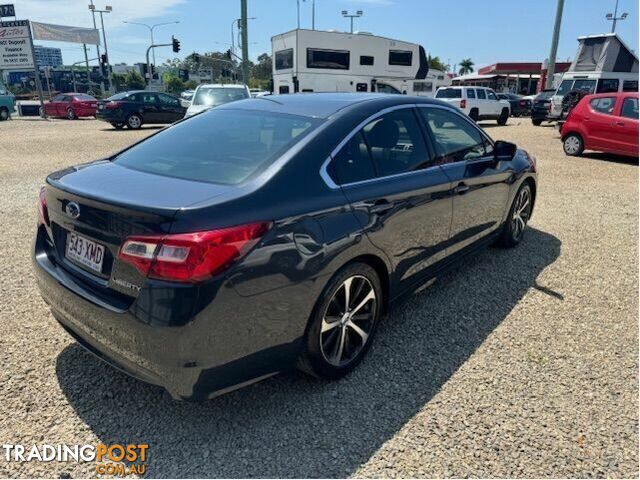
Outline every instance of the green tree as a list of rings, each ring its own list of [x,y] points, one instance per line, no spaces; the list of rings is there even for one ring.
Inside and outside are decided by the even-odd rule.
[[[474,62],[469,58],[460,61],[459,67],[459,75],[464,75],[473,72]]]
[[[445,72],[449,69],[447,67],[441,60],[438,56],[432,56],[429,54],[427,58],[427,61],[430,69],[440,70],[441,71]]]
[[[185,90],[185,85],[183,80],[178,77],[174,75],[169,75],[163,79],[166,86],[168,92],[175,94],[179,94]]]
[[[128,71],[125,77],[127,88],[133,90],[144,89],[146,86],[145,80],[143,78],[138,72],[131,70],[133,71]]]

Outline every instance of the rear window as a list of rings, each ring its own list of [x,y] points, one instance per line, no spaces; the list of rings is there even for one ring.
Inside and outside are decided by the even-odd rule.
[[[123,152],[112,159],[116,164],[136,170],[154,174],[190,180],[231,185],[240,183],[264,169],[306,135],[322,121],[305,117],[264,112],[214,109],[166,129]]]
[[[438,90],[436,94],[436,98],[461,98],[461,94],[462,90],[461,89],[447,88],[442,88]]]
[[[121,100],[129,96],[129,92],[120,92],[122,93],[118,93],[108,98],[109,101]]]
[[[97,99],[87,94],[76,94],[75,96],[74,94],[75,99],[81,101],[94,101]]]
[[[250,97],[245,88],[232,88],[210,87],[200,87],[198,90],[192,103],[194,105],[198,105],[215,106]]]

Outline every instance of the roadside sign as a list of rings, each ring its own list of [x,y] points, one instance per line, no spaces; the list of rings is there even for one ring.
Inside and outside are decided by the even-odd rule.
[[[15,12],[14,5],[12,4],[0,4],[0,18],[5,17],[15,17]]]
[[[35,69],[29,23],[27,19],[17,21],[8,21],[0,22],[0,69]]]

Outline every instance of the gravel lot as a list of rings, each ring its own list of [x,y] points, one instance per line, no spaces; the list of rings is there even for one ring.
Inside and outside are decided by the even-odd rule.
[[[36,291],[31,271],[30,244],[36,220],[35,193],[48,172],[111,152],[156,130],[116,132],[100,121],[18,120],[0,123],[0,225],[0,325],[0,443],[7,444],[149,443],[148,477],[405,477],[638,477],[638,161],[594,154],[578,160],[566,157],[553,127],[532,127],[528,119],[511,119],[505,128],[483,123],[492,138],[514,141],[537,156],[540,174],[537,206],[525,242],[513,251],[489,249],[438,280],[385,318],[369,356],[353,374],[335,383],[319,382],[300,374],[282,375],[200,405],[176,402],[158,388],[133,380],[84,352],[55,322]],[[95,477],[95,464],[17,463],[0,460],[0,477]]]

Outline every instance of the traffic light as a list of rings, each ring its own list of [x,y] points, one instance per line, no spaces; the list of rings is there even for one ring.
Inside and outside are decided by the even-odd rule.
[[[172,36],[172,46],[173,52],[178,53],[180,50],[180,41]]]
[[[104,64],[108,64],[108,60],[107,55],[106,53],[101,55],[101,63]]]
[[[225,57],[230,60],[231,60],[232,56],[231,49],[228,49],[225,53]]]

